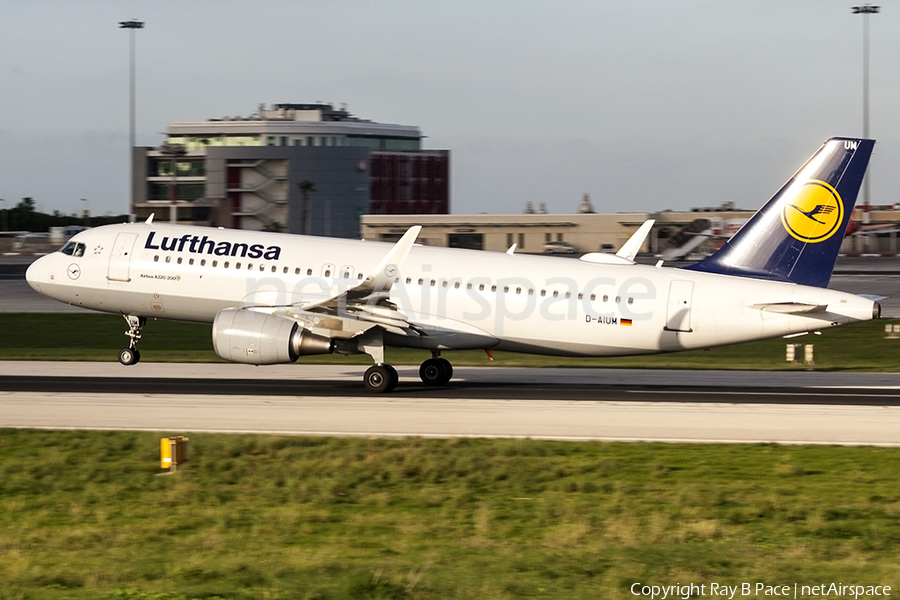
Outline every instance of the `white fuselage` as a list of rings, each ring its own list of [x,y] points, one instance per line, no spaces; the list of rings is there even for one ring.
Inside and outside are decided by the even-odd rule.
[[[389,298],[426,336],[385,335],[385,344],[436,349],[493,348],[535,353],[601,356],[655,353],[716,346],[810,331],[873,318],[874,301],[838,291],[779,282],[633,264],[599,264],[559,258],[416,246],[399,266]],[[336,295],[362,282],[393,247],[386,243],[159,224],[125,224],[84,231],[72,239],[85,246],[81,257],[58,252],[37,260],[28,271],[27,280],[43,294],[63,302],[105,312],[176,320],[212,322],[220,309],[251,306],[288,315],[334,338],[349,337],[360,331],[304,312],[301,307]],[[819,307],[799,313],[798,306]]]

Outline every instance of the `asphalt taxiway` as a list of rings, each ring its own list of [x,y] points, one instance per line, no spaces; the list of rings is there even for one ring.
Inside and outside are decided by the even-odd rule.
[[[142,363],[131,368],[109,363],[52,363],[0,362],[0,427],[132,429],[172,432],[212,431],[326,435],[452,437],[513,437],[572,440],[814,443],[900,446],[900,374],[805,373],[769,373],[706,371],[650,371],[627,369],[549,369],[461,368],[447,388],[428,388],[419,381],[414,367],[400,367],[401,382],[394,393],[376,396],[365,393],[360,382],[362,367],[289,365],[257,368],[242,365]]]

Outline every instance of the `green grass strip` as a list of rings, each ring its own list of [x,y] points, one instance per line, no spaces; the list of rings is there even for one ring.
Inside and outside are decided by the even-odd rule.
[[[625,599],[634,582],[662,585],[757,582],[815,584],[836,581],[900,587],[900,565],[895,556],[900,537],[900,490],[896,482],[900,450],[886,448],[537,442],[529,440],[410,440],[191,434],[192,460],[174,475],[160,475],[158,452],[160,433],[0,430],[0,598],[175,600],[182,599],[509,598]]]
[[[896,321],[871,321],[825,331],[822,335],[808,335],[787,340],[781,338],[699,351],[634,357],[592,358],[552,357],[496,352],[492,363],[482,351],[444,352],[445,356],[457,366],[491,366],[546,367],[552,366],[703,369],[830,370],[900,372],[900,340],[885,338],[884,327]],[[125,323],[121,317],[101,314],[0,314],[0,360],[48,360],[115,361],[119,349],[126,346]],[[139,345],[143,361],[160,362],[221,362],[212,349],[210,324],[150,321],[144,329],[144,336]],[[787,343],[815,344],[815,366],[785,362],[785,347]],[[365,356],[302,356],[297,364],[371,364],[371,359]],[[387,361],[394,364],[419,364],[430,355],[425,351],[388,348],[386,352]]]

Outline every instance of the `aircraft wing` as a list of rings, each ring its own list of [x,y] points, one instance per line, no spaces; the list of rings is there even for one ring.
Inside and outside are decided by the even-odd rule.
[[[404,262],[421,230],[421,226],[413,226],[402,236],[374,269],[361,283],[324,300],[300,305],[300,309],[306,312],[324,314],[334,317],[362,321],[381,326],[387,331],[400,335],[422,335],[422,331],[413,324],[408,319],[389,298],[391,288],[398,273],[400,265]]]

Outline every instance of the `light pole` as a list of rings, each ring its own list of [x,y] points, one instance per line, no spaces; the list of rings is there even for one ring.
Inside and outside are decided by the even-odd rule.
[[[853,14],[863,14],[863,138],[869,138],[869,14],[877,14],[880,10],[880,6],[865,4],[867,5],[851,7]],[[863,225],[868,225],[870,221],[870,188],[869,184],[870,178],[868,172],[864,176]],[[868,234],[863,234],[864,250],[869,251]]]
[[[185,155],[187,152],[185,145],[170,143],[168,142],[159,147],[159,151],[164,155],[170,157],[171,180],[170,189],[170,223],[177,225],[177,159]]]
[[[85,203],[83,211],[83,215],[84,227],[90,227],[90,212],[89,203],[88,199],[82,198],[81,197],[81,201]]]
[[[8,229],[8,218],[7,211],[5,207],[5,199],[0,198],[0,202],[3,202],[3,207],[4,207],[2,211],[3,219],[2,227],[3,227],[2,231],[7,231]]]
[[[136,212],[134,200],[134,181],[135,173],[134,150],[136,144],[135,121],[135,30],[144,28],[144,22],[133,19],[132,20],[120,22],[118,27],[130,30],[130,75],[129,79],[130,87],[130,120],[129,137],[130,171],[130,207],[129,212],[131,221],[134,221]]]

